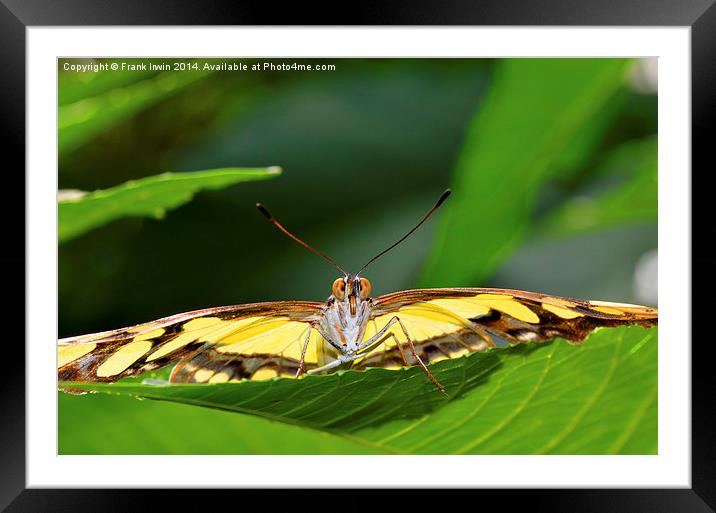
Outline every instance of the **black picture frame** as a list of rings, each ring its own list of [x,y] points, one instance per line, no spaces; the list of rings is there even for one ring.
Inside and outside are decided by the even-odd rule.
[[[26,28],[35,26],[112,25],[428,25],[677,26],[691,27],[692,73],[692,168],[692,194],[709,194],[708,186],[693,187],[716,169],[712,141],[716,117],[716,0],[623,0],[617,4],[592,0],[499,0],[426,2],[366,1],[350,6],[351,19],[339,14],[334,5],[287,4],[279,9],[270,2],[134,0],[112,1],[83,0],[0,0],[0,120],[5,192],[1,205],[4,242],[0,258],[4,268],[6,326],[13,326],[12,336],[5,340],[4,362],[0,375],[2,414],[0,445],[0,508],[10,512],[39,511],[118,511],[149,510],[174,504],[193,511],[219,501],[232,503],[240,494],[245,505],[246,490],[133,490],[25,489],[25,364],[14,340],[24,339],[25,299],[25,223],[19,223],[17,212],[25,212],[25,147],[25,66]],[[501,509],[548,509],[552,511],[626,511],[635,512],[712,511],[716,501],[716,428],[711,413],[715,374],[706,348],[711,342],[703,336],[701,345],[692,344],[692,489],[476,490],[472,494],[482,502],[499,500]],[[713,230],[708,203],[692,199],[692,274],[698,277],[692,295],[693,319],[708,319],[710,301],[698,301],[695,292],[709,290],[714,284],[713,270],[716,258],[696,248],[707,243]],[[355,509],[369,502],[364,490],[340,491],[339,504]],[[292,490],[287,506],[314,503],[307,490]],[[416,502],[415,490],[408,496],[394,496],[396,507]],[[692,324],[692,338],[698,341],[696,327],[703,327],[703,322]],[[322,498],[321,504],[337,505],[332,498]],[[277,504],[277,499],[273,493],[269,503]],[[689,170],[683,170],[685,180],[689,178]],[[203,494],[211,494],[210,503]]]

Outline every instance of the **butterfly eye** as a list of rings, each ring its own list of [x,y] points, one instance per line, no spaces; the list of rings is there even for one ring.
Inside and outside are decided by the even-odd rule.
[[[342,300],[344,299],[346,286],[344,279],[338,278],[333,282],[332,289],[333,294],[337,299]]]
[[[365,278],[360,278],[360,294],[362,299],[365,299],[370,295],[372,288],[371,284],[369,280]]]

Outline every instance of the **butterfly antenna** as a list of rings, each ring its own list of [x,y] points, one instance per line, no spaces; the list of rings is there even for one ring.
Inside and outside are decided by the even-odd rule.
[[[366,267],[383,255],[398,245],[407,238],[415,231],[439,208],[452,192],[450,188],[447,188],[442,194],[430,211],[423,217],[421,221],[400,239],[396,242],[369,260],[356,274],[357,277]]]
[[[288,236],[307,249],[320,256],[332,264],[347,277],[348,273],[335,261],[326,255],[310,246],[287,230],[287,229],[276,220],[261,203],[256,203],[257,208],[271,223]]]

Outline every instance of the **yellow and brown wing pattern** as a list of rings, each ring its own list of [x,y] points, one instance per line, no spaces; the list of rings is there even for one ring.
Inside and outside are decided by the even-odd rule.
[[[465,353],[484,350],[493,345],[492,334],[511,342],[544,342],[559,336],[577,344],[596,328],[633,324],[649,327],[658,324],[658,309],[643,306],[608,302],[579,300],[517,290],[481,288],[411,290],[393,293],[376,298],[374,314],[366,331],[366,340],[380,330],[395,316],[399,317],[415,345],[417,353],[425,363],[459,356]],[[407,350],[402,355],[394,339],[390,337],[369,355],[356,364],[357,369],[373,366],[396,367],[404,364],[403,355],[410,365],[416,363]],[[406,341],[400,325],[395,324],[389,329],[403,345]]]
[[[310,325],[320,316],[322,303],[291,301],[221,307],[189,312],[122,329],[59,340],[58,348],[58,380],[63,381],[101,381],[110,382],[177,363],[171,378],[172,382],[217,382],[243,379],[260,379],[295,372]],[[305,369],[317,366],[317,345],[320,341],[314,330],[307,351]]]

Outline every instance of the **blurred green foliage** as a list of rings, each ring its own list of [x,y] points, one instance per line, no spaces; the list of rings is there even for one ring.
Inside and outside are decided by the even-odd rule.
[[[85,82],[71,83],[72,78],[86,78],[85,74],[76,74],[69,77],[70,83],[60,86],[58,116],[58,149],[60,153],[65,153],[89,143],[99,134],[121,121],[130,118],[147,107],[173,94],[192,83],[203,78],[205,73],[201,72],[187,73],[164,72],[153,76],[146,76],[142,71],[137,75],[144,79],[137,81],[127,81],[132,75],[116,74],[117,80],[96,79]],[[104,77],[113,76],[109,72]]]
[[[638,140],[626,142],[608,153],[599,168],[595,178],[582,186],[585,190],[583,194],[573,196],[549,212],[540,222],[540,228],[555,236],[563,236],[632,223],[650,222],[657,218],[657,137],[647,137]]]
[[[507,60],[433,59],[336,59],[334,71],[181,72],[123,72],[79,73],[59,71],[59,188],[93,191],[163,172],[218,168],[282,166],[285,174],[268,182],[248,182],[223,190],[201,193],[163,218],[121,218],[59,245],[59,335],[68,336],[126,326],[187,310],[227,304],[288,299],[325,299],[336,270],[276,232],[252,207],[261,200],[286,226],[351,270],[402,235],[422,215],[447,185],[456,191],[437,218],[367,270],[377,294],[418,286],[500,286],[585,298],[655,304],[656,298],[643,296],[634,270],[657,245],[656,95],[629,87],[631,71],[645,61],[617,59],[529,59]],[[60,394],[60,449],[62,453],[123,452],[222,452],[219,447],[203,442],[192,445],[187,432],[157,444],[92,437],[90,431],[111,429],[110,424],[157,433],[163,414],[192,429],[252,433],[226,452],[297,453],[372,452],[386,449],[300,427],[203,408],[103,395],[73,397]],[[655,402],[648,371],[642,374],[641,395],[625,395],[612,412],[645,404],[644,423],[636,427],[649,435],[644,446],[622,445],[620,452],[655,452]],[[473,407],[483,388],[479,387],[438,411]],[[604,376],[604,366],[586,371],[573,385],[580,390]],[[575,446],[564,452],[609,452],[611,445]],[[627,358],[625,373],[653,368]],[[477,446],[477,452],[510,452],[509,448]],[[641,354],[655,354],[655,338],[642,349]],[[538,452],[538,448],[516,447],[517,452]],[[576,356],[573,364],[591,368]],[[116,405],[122,419],[110,415]],[[561,452],[559,445],[542,452]]]
[[[425,286],[462,286],[467,282],[483,282],[509,256],[529,232],[536,201],[544,183],[551,179],[557,170],[563,179],[579,169],[589,155],[589,151],[607,127],[604,123],[593,123],[593,118],[612,98],[619,89],[628,64],[622,60],[565,59],[561,60],[512,59],[505,61],[495,74],[493,85],[468,130],[467,137],[452,177],[455,193],[443,214],[420,283]],[[582,151],[569,153],[569,167],[559,167],[563,149],[574,144]],[[482,242],[475,252],[475,239],[466,236],[469,232]],[[569,80],[555,80],[566,75]]]
[[[109,189],[87,193],[75,190],[60,190],[58,196],[58,239],[61,244],[92,229],[114,220],[126,217],[153,217],[161,220],[165,215],[166,210],[175,208],[190,201],[199,190],[211,190],[223,188],[236,183],[266,179],[278,176],[281,172],[280,168],[273,167],[264,169],[221,169],[188,173],[166,173],[137,180],[133,180]]]

